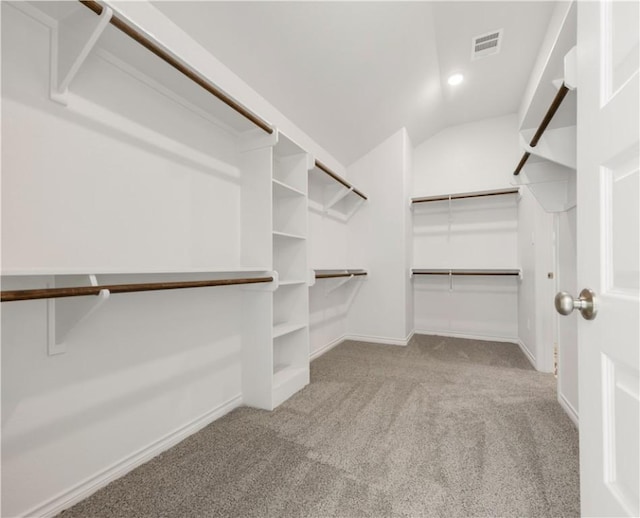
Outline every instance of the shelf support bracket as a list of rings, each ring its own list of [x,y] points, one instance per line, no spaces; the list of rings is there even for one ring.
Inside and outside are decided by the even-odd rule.
[[[345,277],[339,278],[333,286],[327,288],[325,292],[325,296],[336,290],[350,281],[354,278],[354,275],[350,275],[349,277]],[[349,272],[345,270],[345,274]]]
[[[67,98],[68,88],[93,48],[109,23],[113,14],[112,8],[105,6],[98,17],[92,15],[88,16],[84,9],[75,13],[60,21],[57,27],[51,31],[51,40],[50,93],[50,98],[59,103],[66,106],[68,102]]]
[[[87,297],[52,299],[47,299],[47,345],[49,356],[66,353],[66,345],[65,341],[70,332],[106,302],[110,294],[109,290],[103,288],[96,297]],[[56,276],[54,282],[46,284],[48,288],[55,287],[56,281],[61,281],[61,285],[69,285],[75,277],[71,276]],[[96,275],[89,275],[88,279],[90,286],[98,286]]]
[[[346,219],[349,220],[358,210],[365,200],[363,198],[359,197],[358,198],[354,206],[350,212],[346,215]]]
[[[342,189],[327,203],[323,209],[326,214],[335,204],[336,204],[354,190],[352,186],[351,188],[347,189]]]

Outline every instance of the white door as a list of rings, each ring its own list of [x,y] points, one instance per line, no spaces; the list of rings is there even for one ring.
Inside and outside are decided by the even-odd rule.
[[[640,216],[639,209],[639,1],[578,2],[578,151],[577,174],[578,187],[577,244],[579,289],[589,288],[595,292],[598,312],[594,320],[578,319],[580,427],[581,511],[584,516],[636,516],[640,515],[639,494],[639,354],[640,344],[639,321],[640,262],[639,247]]]

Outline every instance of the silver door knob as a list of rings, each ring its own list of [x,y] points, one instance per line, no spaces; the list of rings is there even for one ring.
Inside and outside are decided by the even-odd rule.
[[[558,313],[562,315],[569,315],[574,309],[578,309],[586,320],[593,320],[597,314],[597,310],[595,306],[595,293],[591,290],[586,288],[582,290],[578,299],[574,299],[568,292],[559,292],[555,297],[555,307]]]

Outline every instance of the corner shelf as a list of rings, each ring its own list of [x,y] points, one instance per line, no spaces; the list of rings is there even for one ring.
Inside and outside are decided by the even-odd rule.
[[[279,324],[273,327],[273,335],[272,333],[273,338],[277,338],[299,330],[307,327],[307,323],[290,323],[284,322],[286,323]]]
[[[313,210],[324,213],[341,221],[348,221],[368,198],[361,191],[319,162],[315,160],[315,167],[309,172],[309,207]]]

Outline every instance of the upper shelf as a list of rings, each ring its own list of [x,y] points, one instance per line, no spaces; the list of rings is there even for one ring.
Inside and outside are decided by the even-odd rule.
[[[190,106],[221,127],[238,134],[242,134],[258,128],[270,135],[274,130],[271,125],[225,92],[201,71],[207,68],[202,51],[189,53],[171,48],[164,41],[177,40],[164,32],[142,27],[122,14],[95,1],[71,2],[31,2],[30,4],[56,23],[56,48],[52,55],[52,99],[65,103],[66,90],[90,53],[95,52],[115,65],[124,69],[160,90],[167,91],[187,101]],[[189,49],[195,42],[184,40],[180,45]],[[195,56],[197,64],[186,60],[187,54],[190,60]],[[97,22],[102,17],[103,23]]]
[[[363,199],[367,201],[367,197],[360,191],[351,184],[341,177],[332,171],[326,166],[317,160],[315,162],[315,167],[317,168],[332,178],[339,183],[344,187],[348,189]]]
[[[461,193],[438,195],[425,197],[411,198],[411,204],[425,203],[439,201],[445,201],[457,199],[463,199],[494,196],[512,194],[518,194],[520,189],[513,187],[512,188],[489,190]]]
[[[348,220],[358,209],[368,197],[348,182],[316,160],[315,165],[310,171],[309,178],[309,199],[311,208],[315,207],[328,214],[343,220]]]
[[[537,65],[528,88],[525,106],[520,125],[520,141],[524,152],[513,173],[512,185],[526,185],[546,212],[563,212],[576,205],[576,105],[577,63],[576,40],[577,2],[558,3],[552,16]]]
[[[316,280],[317,279],[338,278],[344,277],[367,276],[367,270],[355,269],[346,269],[342,270],[328,269],[325,270],[321,269],[314,270]]]
[[[541,54],[527,90],[527,96],[519,127],[521,131],[538,127],[559,87],[559,83],[565,76],[564,58],[576,44],[577,34],[577,1],[558,3],[549,24],[549,28],[541,47]],[[548,129],[575,125],[576,115],[576,100],[574,95],[563,101],[562,105]]]

